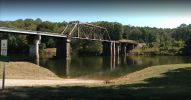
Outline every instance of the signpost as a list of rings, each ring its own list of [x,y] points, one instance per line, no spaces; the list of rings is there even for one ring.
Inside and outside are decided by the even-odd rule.
[[[9,62],[10,58],[11,57],[7,56],[7,39],[3,39],[2,41],[1,39],[1,50],[0,61],[3,61],[3,77],[2,86],[2,90],[4,90],[4,86],[5,74],[5,66],[4,62]]]
[[[7,54],[7,40],[5,39],[3,40],[1,40],[1,55],[2,55],[6,56]]]

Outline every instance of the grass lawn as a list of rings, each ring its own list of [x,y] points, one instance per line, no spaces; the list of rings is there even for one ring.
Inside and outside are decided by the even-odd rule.
[[[79,84],[72,84],[51,86],[47,87],[48,86],[22,87],[13,87],[7,88],[3,91],[0,91],[0,100],[5,100],[26,99],[30,99],[40,100],[38,99],[55,100],[63,99],[70,100],[101,100],[99,99],[106,100],[115,99],[122,100],[120,99],[129,100],[191,100],[191,64],[174,64],[172,65],[168,65],[154,66],[143,69],[143,70],[132,73],[120,78],[110,81],[115,81],[115,83],[109,84],[89,84],[87,85],[83,84],[77,85]]]
[[[39,66],[35,64],[27,62],[8,62],[10,63],[5,63],[5,79],[38,79],[36,80],[41,79],[61,79],[57,77],[58,76],[54,74],[54,73],[47,69]],[[0,62],[0,78],[2,78],[3,73],[2,68],[3,70],[3,62]]]

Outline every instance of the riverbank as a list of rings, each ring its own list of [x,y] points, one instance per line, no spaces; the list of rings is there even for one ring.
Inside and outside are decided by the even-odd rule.
[[[48,79],[55,80],[62,79],[56,76],[58,75],[56,75],[52,72],[45,68],[39,66],[35,64],[27,62],[8,62],[10,63],[5,63],[5,78],[8,79],[35,79],[39,80],[41,79],[45,80]],[[0,62],[0,69],[2,70],[3,68],[3,62]],[[1,70],[0,73],[0,78],[2,78],[2,72]]]
[[[191,93],[190,95],[191,87],[191,79],[190,81],[191,73],[191,64],[172,64],[170,65],[152,66],[136,72],[132,73],[120,78],[112,80],[107,84],[103,82],[104,83],[80,84],[63,84],[48,86],[36,86],[30,87],[32,86],[24,87],[10,87],[5,89],[5,91],[0,91],[0,98],[1,100],[17,98],[20,99],[46,99],[50,100],[55,99],[73,99],[71,100],[80,99],[90,100],[99,99],[110,99],[141,100],[145,99],[150,100],[190,100],[191,98]]]
[[[170,48],[166,48],[152,47],[154,48],[150,48],[144,49],[145,48],[139,49],[134,49],[132,50],[127,54],[132,55],[184,55],[182,49],[183,51],[183,47],[170,47],[172,48],[168,47]]]
[[[147,81],[144,81],[151,78],[160,78],[167,77],[167,74],[179,72],[177,71],[182,70],[186,70],[191,71],[191,64],[170,64],[166,65],[152,66],[151,66],[139,71],[129,74],[123,77],[121,77],[110,81],[115,81],[116,84],[128,84],[143,83],[147,83]],[[176,77],[177,75],[180,79],[180,77],[184,78],[184,76],[180,76],[182,75],[180,73],[179,77],[177,73]],[[187,74],[186,72],[185,75]],[[189,73],[188,75],[190,75]]]
[[[47,69],[32,63],[26,62],[8,62],[10,63],[5,63],[5,87],[16,86],[51,86],[55,85],[54,86],[62,84],[78,84],[95,83],[99,83],[104,81],[95,80],[91,80],[73,79],[64,79],[60,78],[52,72]],[[0,69],[4,69],[3,68],[3,62],[1,62],[0,65]],[[2,70],[0,72],[0,79],[2,79]],[[0,80],[0,89],[1,87],[2,80]]]

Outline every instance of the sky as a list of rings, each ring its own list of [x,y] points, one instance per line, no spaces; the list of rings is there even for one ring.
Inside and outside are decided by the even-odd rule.
[[[143,27],[147,26],[151,27],[162,28],[176,28],[184,23],[188,25],[191,24],[191,1],[187,0],[0,0],[0,21],[13,21],[19,19],[23,19],[30,18],[35,19],[39,18],[43,21],[57,22],[61,22],[65,21],[67,22],[72,21],[91,22],[103,21],[114,22],[118,22],[124,25],[127,25]]]

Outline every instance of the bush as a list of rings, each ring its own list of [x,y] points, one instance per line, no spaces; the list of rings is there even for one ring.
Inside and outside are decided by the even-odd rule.
[[[39,45],[39,51],[40,53],[44,52],[45,47],[46,49],[46,45],[47,44],[43,43]]]
[[[94,55],[98,55],[102,53],[102,43],[97,41],[93,41],[83,40],[71,40],[71,45],[72,51],[71,49],[72,54],[77,54],[84,55],[89,54]]]

